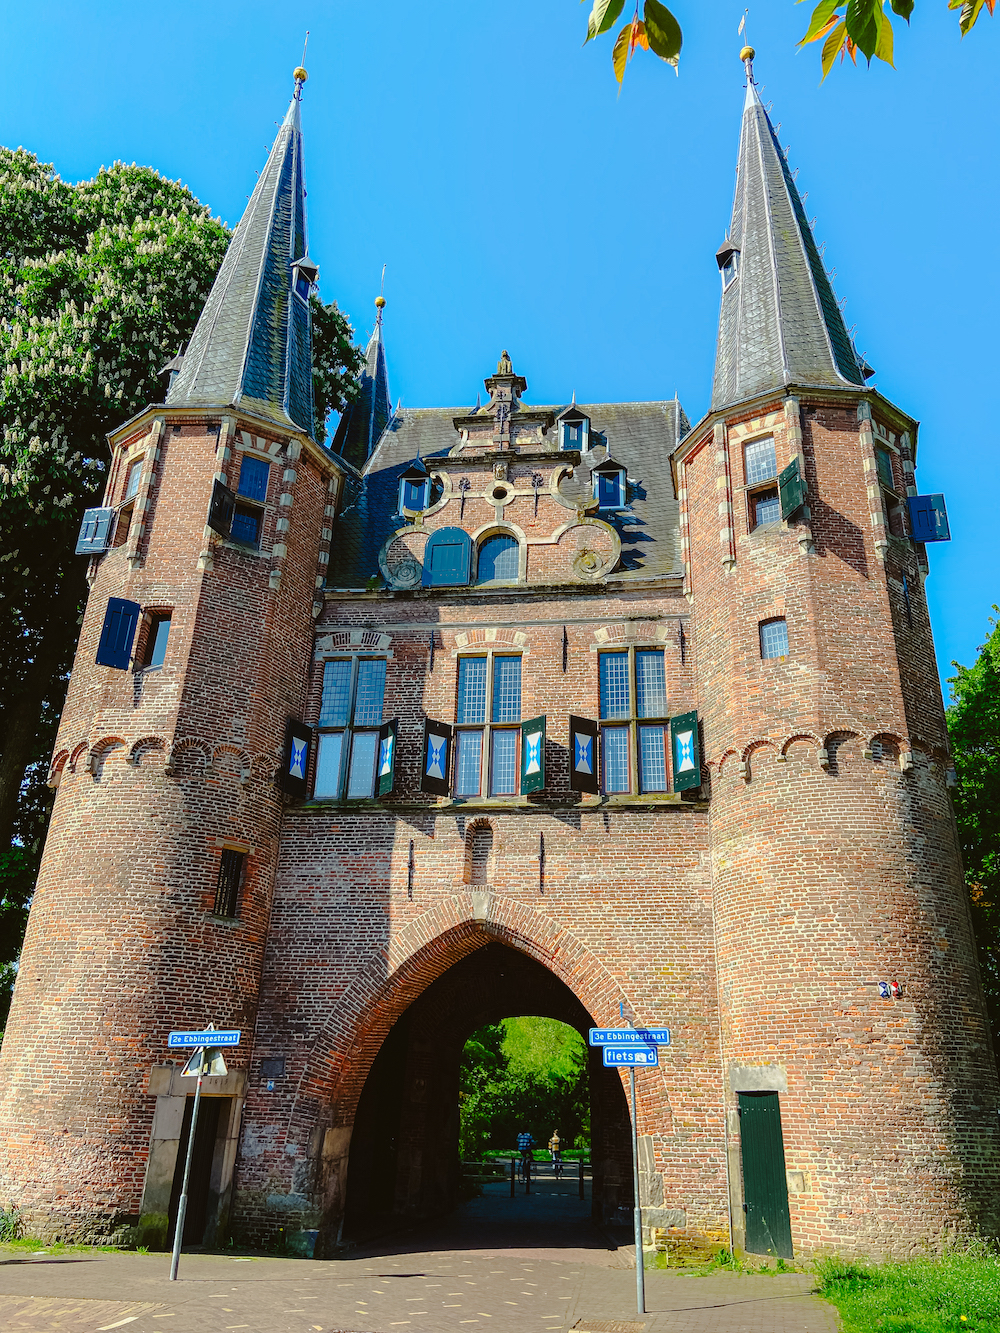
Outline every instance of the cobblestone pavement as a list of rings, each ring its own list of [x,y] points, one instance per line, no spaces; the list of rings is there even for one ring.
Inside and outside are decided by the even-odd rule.
[[[0,1250],[0,1328],[21,1333],[94,1333],[119,1328],[129,1333],[334,1333],[539,1333],[589,1329],[599,1333],[610,1323],[630,1326],[607,1333],[836,1333],[838,1322],[833,1308],[809,1294],[813,1280],[806,1274],[744,1277],[723,1273],[702,1277],[656,1271],[647,1274],[647,1315],[635,1314],[635,1276],[628,1253],[609,1249],[607,1240],[569,1200],[513,1200],[501,1211],[498,1198],[474,1200],[447,1219],[370,1244],[334,1261],[311,1261],[184,1254],[177,1283],[168,1282],[169,1256],[76,1251],[49,1255]]]

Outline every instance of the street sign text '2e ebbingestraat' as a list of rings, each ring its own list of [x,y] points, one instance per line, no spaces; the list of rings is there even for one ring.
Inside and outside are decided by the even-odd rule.
[[[210,1029],[198,1031],[171,1031],[168,1038],[168,1047],[172,1049],[197,1047],[201,1046],[224,1047],[234,1047],[240,1044],[241,1030],[225,1030],[217,1031]]]

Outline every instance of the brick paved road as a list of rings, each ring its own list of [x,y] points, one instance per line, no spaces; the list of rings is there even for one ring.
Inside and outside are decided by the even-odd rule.
[[[90,1252],[32,1256],[0,1251],[0,1328],[21,1333],[90,1333],[119,1328],[128,1333],[332,1333],[336,1329],[370,1333],[559,1333],[605,1321],[642,1322],[642,1333],[836,1333],[838,1323],[833,1309],[809,1294],[812,1283],[807,1275],[689,1277],[664,1271],[647,1274],[647,1315],[635,1314],[635,1276],[624,1253],[609,1250],[606,1238],[579,1215],[579,1204],[517,1200],[501,1211],[498,1200],[474,1200],[449,1218],[351,1252],[348,1258],[321,1262],[183,1255],[178,1283],[167,1281],[169,1256]]]

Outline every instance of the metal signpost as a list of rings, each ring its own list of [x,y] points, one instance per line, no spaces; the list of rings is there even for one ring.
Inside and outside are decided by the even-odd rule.
[[[670,1033],[668,1028],[638,1028],[633,1025],[629,1028],[609,1029],[591,1028],[589,1045],[603,1047],[603,1063],[605,1067],[629,1067],[631,1104],[635,1250],[636,1260],[637,1313],[645,1314],[644,1271],[639,1174],[635,1068],[659,1065],[658,1045],[670,1045]]]
[[[223,1076],[228,1073],[221,1047],[236,1047],[240,1040],[240,1030],[215,1031],[213,1024],[200,1031],[174,1031],[169,1034],[168,1045],[169,1049],[195,1049],[181,1076],[197,1076],[197,1082],[188,1137],[185,1165],[174,1235],[169,1280],[176,1280],[187,1208],[189,1180],[194,1148],[203,1079],[206,1074],[210,1076]]]

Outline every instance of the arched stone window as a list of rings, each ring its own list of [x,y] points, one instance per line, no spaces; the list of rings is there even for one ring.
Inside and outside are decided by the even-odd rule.
[[[473,885],[488,885],[493,845],[493,829],[487,821],[475,821],[468,829],[466,841],[466,881]]]
[[[519,573],[519,543],[515,537],[505,534],[498,534],[486,538],[479,546],[477,569],[477,583],[483,583],[501,580],[517,580]]]

